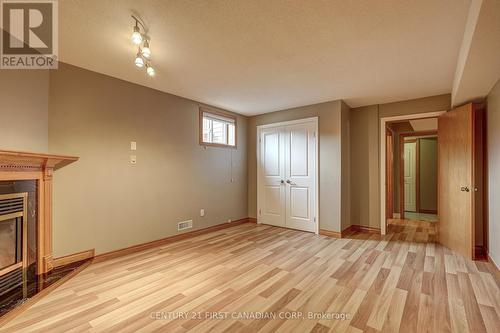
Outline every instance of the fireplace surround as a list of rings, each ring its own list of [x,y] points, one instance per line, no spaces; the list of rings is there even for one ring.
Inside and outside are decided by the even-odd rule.
[[[52,261],[52,180],[54,171],[69,164],[78,160],[78,157],[38,153],[32,153],[0,150],[0,182],[11,182],[32,181],[35,185],[35,189],[36,221],[34,221],[36,231],[33,235],[36,243],[34,256],[36,264],[36,275],[49,273],[53,268]],[[10,195],[27,197],[27,193],[21,194],[10,194]],[[25,258],[28,258],[29,254],[25,253]],[[28,237],[26,234],[25,241],[25,245]],[[2,267],[0,267],[0,276],[2,271]],[[23,218],[26,222],[27,217]]]

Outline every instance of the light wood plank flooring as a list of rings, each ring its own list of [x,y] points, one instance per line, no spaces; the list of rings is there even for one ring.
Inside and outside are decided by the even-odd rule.
[[[484,262],[472,262],[432,242],[435,238],[434,223],[393,221],[386,236],[356,233],[345,239],[336,239],[275,227],[246,224],[218,231],[90,266],[2,328],[1,332],[293,332],[499,332],[500,302],[500,277],[492,265]],[[300,318],[286,320],[282,317],[294,315]],[[173,318],[185,315],[189,318]]]

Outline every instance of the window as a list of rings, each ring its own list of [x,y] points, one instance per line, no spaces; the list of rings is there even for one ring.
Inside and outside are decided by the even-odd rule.
[[[200,108],[200,145],[207,145],[236,147],[236,117],[232,115],[216,111]]]

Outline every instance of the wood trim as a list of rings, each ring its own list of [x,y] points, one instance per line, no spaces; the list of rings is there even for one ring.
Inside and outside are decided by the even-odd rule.
[[[488,116],[487,107],[485,107],[483,111],[483,147],[484,151],[483,158],[483,183],[484,195],[483,208],[484,224],[483,229],[484,241],[484,245],[487,254],[489,254],[489,194],[489,167],[488,158],[489,154],[488,143]],[[496,264],[491,261],[494,265]],[[487,256],[489,260],[489,255]]]
[[[342,238],[342,234],[341,232],[337,232],[323,229],[320,229],[319,232],[320,235],[336,238]]]
[[[197,236],[215,231],[232,227],[238,225],[246,223],[253,223],[250,218],[244,218],[228,223],[224,223],[209,227],[180,234],[168,237],[145,243],[139,244],[124,248],[100,254],[95,256],[93,262],[96,263],[124,256],[130,254],[138,252],[156,247],[188,238]]]
[[[23,266],[23,262],[17,262],[19,263],[15,263],[0,270],[0,276],[1,276],[19,268],[22,268]]]
[[[379,234],[381,233],[381,229],[379,228],[366,226],[358,225],[352,225],[342,231],[342,234],[343,236],[354,232],[359,232],[375,234]]]
[[[223,148],[237,149],[238,143],[238,122],[237,115],[224,111],[206,106],[199,105],[199,145],[204,146],[216,147]],[[235,145],[233,146],[226,144],[215,143],[203,142],[203,114],[204,112],[222,116],[223,117],[234,119],[235,131]]]
[[[68,274],[28,299],[1,317],[0,318],[0,327],[2,327],[9,322],[15,318],[34,305],[44,297],[63,284],[82,271],[91,264],[90,260],[89,262],[83,264]]]
[[[56,258],[53,259],[53,266],[54,268],[81,261],[89,259],[94,258],[95,254],[95,249],[91,249],[89,250],[83,251]]]
[[[386,127],[386,218],[393,218],[394,212],[394,146],[394,138],[392,130]]]
[[[431,214],[437,214],[437,210],[421,209],[420,208],[420,213]]]
[[[257,218],[249,217],[248,219],[248,223],[255,223],[256,225],[257,221]]]
[[[496,268],[497,272],[500,271],[499,267],[498,266],[493,260],[489,254],[488,252],[487,255],[487,261],[490,263]]]
[[[53,154],[37,153],[16,151],[0,150],[0,170],[23,171],[40,171],[47,168],[59,168],[78,160],[79,158],[74,156],[56,155]]]
[[[351,225],[345,229],[340,232],[330,231],[331,230],[320,229],[320,230],[319,234],[322,235],[335,238],[345,238],[355,232],[358,232],[374,234],[381,234],[381,229],[379,228],[365,226],[357,225]]]

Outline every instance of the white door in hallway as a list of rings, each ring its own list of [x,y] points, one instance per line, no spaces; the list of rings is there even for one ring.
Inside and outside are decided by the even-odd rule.
[[[259,142],[258,165],[258,219],[259,223],[274,225],[312,232],[318,232],[317,209],[317,143],[316,139],[317,119],[313,119],[261,126],[258,131]]]
[[[405,142],[404,145],[404,207],[405,211],[416,212],[416,156],[417,142]]]

